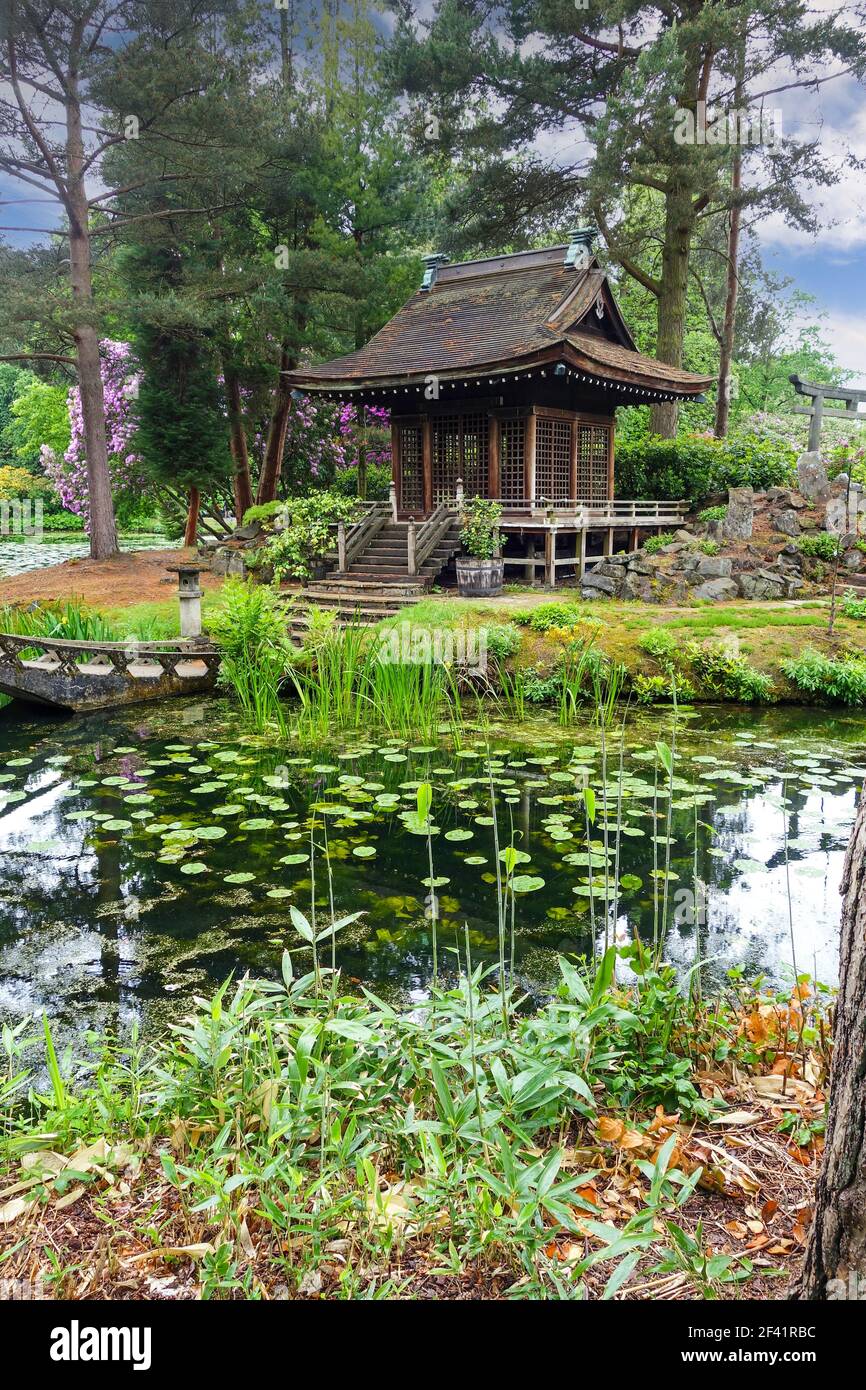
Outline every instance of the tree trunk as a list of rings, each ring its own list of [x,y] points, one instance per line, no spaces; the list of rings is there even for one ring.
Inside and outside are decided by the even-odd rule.
[[[101,373],[98,333],[94,325],[89,226],[89,212],[83,178],[84,151],[80,107],[78,103],[75,78],[71,78],[68,85],[67,120],[67,155],[70,214],[69,220],[70,274],[73,304],[82,314],[73,331],[77,354],[77,364],[85,447],[90,523],[90,554],[96,560],[108,558],[118,552],[117,536],[108,464],[104,395]]]
[[[862,797],[846,855],[841,890],[844,896],[841,921],[840,966],[840,988],[834,1023],[829,1112],[824,1157],[816,1192],[814,1215],[796,1297],[808,1300],[843,1298],[866,1294],[866,798]]]
[[[197,542],[200,506],[200,489],[194,485],[189,488],[188,497],[188,508],[184,540],[184,547],[194,547]]]
[[[263,462],[257,491],[256,502],[261,505],[275,500],[281,470],[291,408],[291,388],[285,381],[284,373],[292,367],[287,351],[283,347],[280,359],[280,374],[276,389],[274,408],[270,420]]]
[[[658,298],[656,358],[664,363],[681,368],[686,315],[690,249],[694,217],[689,189],[670,189],[666,196],[665,231],[662,259],[661,290]],[[651,413],[651,431],[664,437],[675,437],[678,417],[678,401],[666,401],[653,405]]]
[[[720,360],[715,422],[715,433],[718,438],[726,437],[728,430],[731,395],[731,369],[733,358],[737,303],[739,286],[738,261],[741,209],[737,199],[741,187],[742,159],[741,146],[736,143],[733,152],[731,187],[734,201],[731,206],[727,253],[728,258],[724,325],[720,347]],[[743,56],[741,51],[740,64],[740,74],[735,88],[734,109],[739,112],[743,104],[742,69]]]
[[[246,435],[243,423],[243,409],[238,375],[234,369],[224,365],[224,378],[226,389],[231,453],[234,465],[233,486],[235,514],[238,526],[242,524],[245,512],[253,505],[253,499],[249,458]]]

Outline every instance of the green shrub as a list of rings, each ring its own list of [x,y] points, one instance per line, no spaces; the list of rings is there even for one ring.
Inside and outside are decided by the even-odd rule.
[[[246,510],[242,519],[242,525],[250,525],[257,522],[261,524],[264,529],[271,529],[277,518],[287,511],[287,504],[281,500],[277,500],[264,504],[254,505]]]
[[[529,626],[533,631],[544,633],[553,628],[567,628],[574,627],[587,620],[581,607],[573,603],[553,601],[528,610],[521,610],[513,615],[514,621],[523,626]]]
[[[842,603],[842,609],[843,615],[851,619],[861,621],[866,620],[866,596],[860,598],[854,591],[849,589],[845,594]]]
[[[698,520],[703,523],[708,523],[714,521],[722,521],[726,519],[728,509],[726,505],[716,505],[704,509],[698,513]]]
[[[719,544],[710,539],[703,539],[697,543],[696,549],[707,555],[712,556],[717,555],[720,549]]]
[[[810,648],[797,657],[783,662],[782,670],[801,692],[811,695],[822,701],[860,707],[866,704],[866,659],[861,654],[849,653],[839,657],[828,657]]]
[[[521,642],[521,634],[517,627],[512,624],[499,624],[480,629],[485,636],[487,655],[499,663],[518,652]]]
[[[672,702],[674,695],[674,680],[668,675],[645,675],[637,672],[632,678],[632,689],[638,703],[644,705],[667,702]],[[678,681],[676,687],[678,700],[682,698]]]
[[[839,537],[828,532],[805,533],[797,538],[795,543],[803,555],[827,561],[835,560],[840,547]]]
[[[391,464],[376,464],[368,462],[367,467],[366,492],[366,501],[383,501],[388,499],[392,475]],[[330,487],[332,491],[348,497],[358,498],[358,473],[357,464],[346,468],[341,468],[336,471]]]
[[[265,562],[272,566],[275,577],[281,579],[288,576],[299,579],[309,579],[314,565],[321,562],[335,548],[334,524],[339,521],[351,522],[358,515],[358,500],[325,490],[321,490],[283,504],[285,518],[282,529],[274,533],[268,541],[264,553]]]
[[[473,496],[464,502],[460,518],[460,540],[464,550],[471,557],[488,560],[498,554],[500,546],[499,522],[502,514],[501,504],[497,501],[479,496]]]
[[[785,440],[748,433],[736,434],[720,441],[712,436],[689,433],[670,440],[654,436],[619,441],[616,446],[615,464],[618,494],[625,497],[674,500],[681,499],[697,500],[736,486],[750,486],[760,491],[792,481],[797,455],[795,449]]]
[[[693,672],[707,693],[720,698],[750,703],[759,703],[771,701],[775,693],[771,678],[751,667],[744,657],[727,652],[722,646],[704,643],[692,642],[687,645],[685,655]]]
[[[682,655],[672,636],[663,629],[652,629],[639,639],[638,646],[661,665],[663,677],[635,675],[631,684],[640,703],[653,703],[659,700],[672,700],[675,690],[677,701],[686,702],[694,698],[695,692],[694,684],[689,677]]]
[[[646,554],[655,554],[662,550],[664,546],[672,543],[675,538],[673,533],[669,532],[662,532],[648,538],[644,543],[643,548]]]

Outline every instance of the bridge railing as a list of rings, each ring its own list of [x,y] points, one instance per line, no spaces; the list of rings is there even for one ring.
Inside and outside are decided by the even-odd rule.
[[[176,674],[177,666],[191,661],[202,662],[209,673],[219,664],[220,654],[218,649],[205,643],[186,643],[177,640],[141,641],[131,638],[121,642],[76,641],[25,634],[0,634],[0,664],[20,671],[35,659],[54,658],[44,666],[62,675],[79,676],[83,665],[91,668],[100,661],[121,675],[129,674],[129,666],[142,665],[164,674]],[[24,657],[30,652],[42,653],[42,658]]]

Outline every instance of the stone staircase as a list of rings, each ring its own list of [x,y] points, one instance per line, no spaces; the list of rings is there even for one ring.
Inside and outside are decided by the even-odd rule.
[[[338,623],[374,624],[423,598],[460,547],[456,522],[440,537],[411,576],[408,567],[408,522],[389,521],[376,532],[344,570],[337,569],[323,579],[310,582],[299,594],[292,612],[291,634],[295,640],[301,640],[308,625],[310,608],[315,607],[335,611]]]

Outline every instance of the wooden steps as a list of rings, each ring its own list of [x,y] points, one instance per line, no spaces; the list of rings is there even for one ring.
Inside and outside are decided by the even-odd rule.
[[[298,595],[293,609],[290,630],[294,640],[300,641],[309,626],[309,610],[314,607],[334,611],[338,624],[355,623],[374,624],[397,613],[403,606],[421,601],[460,547],[456,525],[441,539],[412,576],[408,571],[408,523],[389,522],[375,533],[361,552],[343,571],[337,570],[323,579],[310,582]]]

